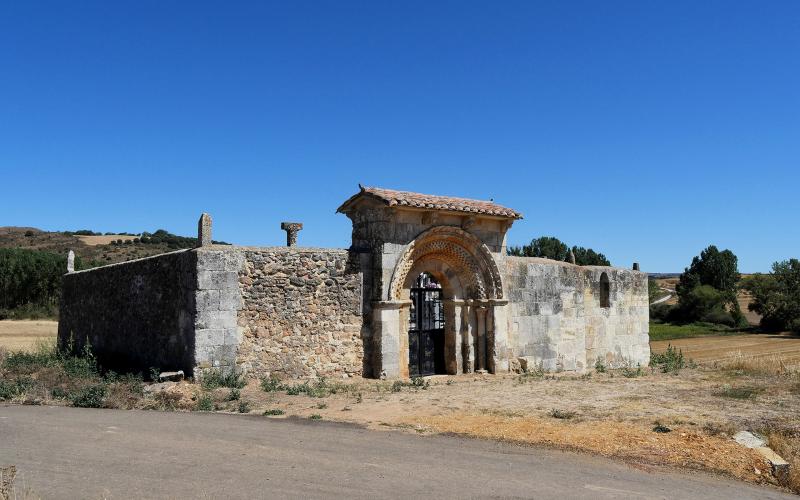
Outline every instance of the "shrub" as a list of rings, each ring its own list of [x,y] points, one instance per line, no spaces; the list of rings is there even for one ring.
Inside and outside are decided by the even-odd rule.
[[[241,389],[246,385],[246,381],[242,374],[235,371],[232,371],[226,374],[219,370],[208,370],[203,373],[201,384],[203,388],[208,390],[223,387]]]
[[[263,415],[270,416],[275,416],[284,415],[284,411],[280,409],[268,409],[263,412]]]
[[[207,394],[203,394],[197,399],[196,408],[199,411],[214,411],[215,407],[213,400],[211,396]]]
[[[101,384],[97,384],[85,388],[72,395],[71,399],[73,406],[87,408],[102,408],[107,391],[106,385]]]
[[[681,350],[675,348],[669,344],[666,351],[663,353],[659,353],[651,352],[651,359],[650,363],[652,367],[659,367],[663,373],[673,372],[677,372],[686,366],[686,360],[685,360]]]
[[[595,371],[599,373],[605,373],[606,371],[606,367],[601,357],[597,357],[595,364]]]
[[[248,401],[240,401],[237,407],[237,411],[240,413],[249,413],[250,411],[250,405]]]
[[[268,392],[275,392],[283,389],[283,387],[280,381],[274,374],[269,377],[262,378],[260,384],[263,391]]]
[[[630,366],[626,362],[626,366],[622,367],[622,375],[626,378],[635,378],[643,375],[643,371],[640,365],[637,364],[635,369]]]
[[[235,401],[240,399],[241,394],[239,389],[235,388],[231,388],[231,389],[227,397],[228,402],[229,401]]]
[[[10,400],[25,393],[29,388],[33,386],[33,380],[28,377],[19,377],[12,380],[10,379],[0,379],[0,400]]]
[[[309,418],[312,420],[321,420],[322,418],[322,416],[318,414],[312,414]]]

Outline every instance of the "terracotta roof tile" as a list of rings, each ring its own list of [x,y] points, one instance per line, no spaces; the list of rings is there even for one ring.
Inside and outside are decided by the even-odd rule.
[[[390,206],[406,206],[411,207],[444,210],[482,214],[518,219],[522,219],[522,214],[514,210],[497,204],[492,201],[486,201],[463,198],[425,194],[372,187],[361,187],[361,191],[346,201],[338,210],[342,211],[354,199],[363,195],[368,195],[378,199]]]

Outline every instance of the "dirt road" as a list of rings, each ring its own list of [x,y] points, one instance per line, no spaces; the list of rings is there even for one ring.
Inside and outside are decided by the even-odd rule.
[[[778,491],[705,475],[638,470],[622,464],[577,454],[442,436],[422,437],[402,433],[370,431],[354,426],[304,420],[275,420],[264,417],[197,413],[173,413],[0,405],[0,465],[15,464],[19,470],[17,484],[44,498],[389,498],[404,497],[643,498],[699,498],[714,499],[745,498],[794,498]]]

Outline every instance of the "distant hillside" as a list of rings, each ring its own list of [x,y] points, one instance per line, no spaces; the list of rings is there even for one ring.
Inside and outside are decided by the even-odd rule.
[[[180,249],[193,248],[197,238],[178,236],[163,230],[158,230],[153,233],[144,232],[139,235],[128,233],[117,234],[99,233],[87,230],[56,232],[47,232],[33,227],[15,227],[0,227],[0,248],[18,248],[45,251],[64,255],[71,249],[89,267],[121,262],[159,254]],[[215,241],[214,243],[225,244]]]

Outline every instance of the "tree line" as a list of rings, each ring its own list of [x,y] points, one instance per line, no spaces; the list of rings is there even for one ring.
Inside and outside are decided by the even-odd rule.
[[[61,276],[66,273],[67,263],[67,256],[50,252],[15,248],[13,249],[0,249],[0,319],[19,317],[48,317],[56,314],[61,291]],[[75,265],[77,270],[84,267],[81,259],[76,258]]]
[[[549,236],[543,236],[532,240],[529,244],[520,246],[510,246],[507,251],[508,255],[530,257],[537,257],[566,262],[570,261],[570,251],[572,251],[577,265],[587,265],[610,266],[611,264],[605,255],[590,248],[575,246],[570,247],[565,243],[555,237]]]

